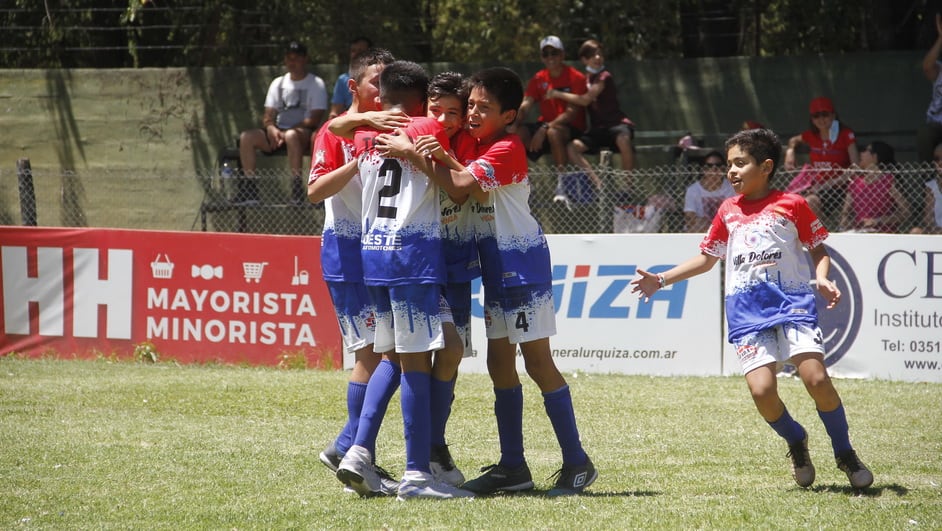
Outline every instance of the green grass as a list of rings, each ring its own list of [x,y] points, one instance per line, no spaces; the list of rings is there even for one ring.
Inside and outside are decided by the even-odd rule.
[[[942,529],[942,385],[848,380],[836,382],[849,414],[852,441],[877,478],[873,487],[859,495],[848,487],[846,477],[834,466],[827,437],[799,381],[780,380],[781,392],[793,415],[807,427],[819,478],[812,489],[799,489],[790,478],[785,446],[754,411],[742,378],[662,378],[568,373],[583,441],[601,474],[585,496],[561,499],[542,498],[561,459],[536,387],[525,380],[525,439],[528,458],[538,490],[531,494],[469,500],[396,502],[390,499],[362,499],[342,492],[341,485],[319,462],[316,454],[335,436],[345,419],[346,372],[100,361],[24,360],[6,356],[0,364],[0,529],[414,529],[418,528],[505,529],[751,528]],[[461,375],[448,435],[457,465],[469,476],[498,457],[492,393],[487,375]],[[380,435],[378,460],[395,475],[401,473],[404,460],[398,400],[394,400]]]

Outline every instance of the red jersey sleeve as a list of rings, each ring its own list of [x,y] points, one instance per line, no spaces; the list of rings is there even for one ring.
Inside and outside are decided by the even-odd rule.
[[[489,191],[507,185],[523,182],[527,177],[528,167],[525,149],[518,135],[506,135],[488,146],[482,146],[479,156],[466,167],[484,191]]]
[[[346,156],[344,150],[344,144],[349,142],[348,141],[330,132],[327,127],[328,123],[325,123],[319,130],[315,138],[314,147],[312,151],[311,166],[309,177],[309,183],[316,181],[318,178],[338,168],[347,162]]]

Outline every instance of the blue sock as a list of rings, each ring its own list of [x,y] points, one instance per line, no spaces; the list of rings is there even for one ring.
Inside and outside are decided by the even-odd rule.
[[[841,403],[835,410],[828,412],[823,412],[818,409],[818,414],[822,421],[830,438],[835,457],[844,452],[853,450],[849,438],[849,429],[844,408]]]
[[[523,400],[522,385],[507,389],[495,389],[495,414],[497,422],[501,456],[499,464],[507,468],[517,468],[525,463],[523,441]]]
[[[445,435],[446,425],[451,412],[451,407],[454,394],[454,380],[442,381],[432,377],[431,380],[430,402],[431,410],[431,443],[432,447],[442,446],[446,444],[446,439]]]
[[[348,419],[343,429],[336,439],[335,444],[336,449],[341,455],[345,454],[352,444],[358,427],[360,414],[362,409],[366,393],[367,384],[359,382],[349,382],[347,389],[347,401]]]
[[[383,359],[379,364],[371,377],[366,389],[358,425],[357,433],[354,439],[354,444],[362,446],[369,450],[375,460],[375,444],[389,401],[399,387],[401,370],[399,366]]]
[[[401,378],[401,405],[404,429],[407,471],[420,471],[430,473],[431,423],[430,414],[431,378],[430,374],[421,372],[403,372]]]
[[[806,433],[803,427],[792,418],[785,407],[781,416],[775,421],[768,423],[776,433],[786,440],[787,444],[792,445],[800,442],[806,437]]]
[[[569,385],[565,385],[559,389],[543,394],[545,410],[550,420],[562,451],[564,465],[576,466],[586,464],[587,456],[581,444],[575,418]]]

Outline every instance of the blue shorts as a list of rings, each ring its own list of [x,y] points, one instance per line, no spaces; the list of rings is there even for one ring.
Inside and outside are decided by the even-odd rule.
[[[434,351],[444,347],[441,313],[442,287],[436,284],[420,284],[397,286],[367,286],[368,291],[376,307],[376,326],[374,340],[374,351],[379,352],[394,351],[401,354]]]
[[[326,282],[339,324],[345,350],[349,352],[353,352],[373,343],[375,328],[375,307],[364,284],[357,282]]]
[[[519,286],[510,288],[485,288],[484,316],[487,339],[507,338],[513,345],[553,336],[556,332],[555,310],[551,283]]]

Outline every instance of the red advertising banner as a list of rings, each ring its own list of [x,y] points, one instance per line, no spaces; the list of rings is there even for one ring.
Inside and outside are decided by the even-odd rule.
[[[0,354],[19,353],[30,356],[134,356],[135,348],[152,347],[161,357],[186,362],[220,361],[229,363],[272,364],[305,358],[308,365],[341,367],[342,349],[337,321],[320,271],[320,237],[247,234],[20,227],[1,227],[0,232],[0,324]]]

